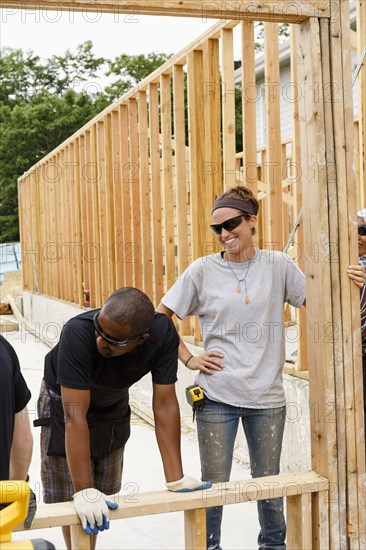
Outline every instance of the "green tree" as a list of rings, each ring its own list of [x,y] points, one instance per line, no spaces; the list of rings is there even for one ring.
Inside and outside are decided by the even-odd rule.
[[[112,100],[119,97],[138,84],[142,80],[152,73],[157,68],[169,59],[170,55],[163,53],[153,52],[146,55],[141,54],[129,56],[125,54],[120,55],[113,60],[107,61],[109,67],[106,76],[116,75],[120,77],[110,85],[105,87],[104,91],[108,96]]]

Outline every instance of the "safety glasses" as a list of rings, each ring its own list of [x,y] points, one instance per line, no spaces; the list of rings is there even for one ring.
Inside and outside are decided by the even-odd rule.
[[[100,312],[99,312],[97,313],[96,313],[93,319],[94,326],[95,330],[100,337],[108,343],[114,346],[123,347],[127,346],[129,343],[135,340],[140,336],[141,336],[147,332],[145,330],[145,332],[134,337],[130,339],[121,340],[117,340],[105,334],[101,328],[98,321]]]
[[[358,235],[361,236],[366,236],[366,224],[360,224],[362,225],[358,225]]]
[[[237,227],[242,223],[243,218],[250,216],[250,214],[241,214],[243,215],[236,216],[225,221],[220,224],[211,224],[210,226],[213,232],[217,235],[221,235],[222,229],[224,229],[227,231],[231,231]]]

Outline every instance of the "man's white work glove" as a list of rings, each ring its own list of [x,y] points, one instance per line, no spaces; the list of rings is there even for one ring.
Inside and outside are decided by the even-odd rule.
[[[178,492],[189,492],[206,489],[210,488],[212,485],[212,481],[200,481],[196,479],[186,475],[184,475],[182,479],[175,481],[166,483],[166,486],[169,491]]]
[[[74,506],[86,534],[98,534],[98,532],[109,528],[109,509],[117,509],[119,504],[109,501],[107,496],[103,493],[94,488],[88,488],[78,492],[73,495]]]

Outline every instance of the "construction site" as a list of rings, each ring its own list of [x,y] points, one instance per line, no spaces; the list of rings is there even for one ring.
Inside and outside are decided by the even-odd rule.
[[[225,505],[223,549],[256,548],[257,517],[253,501],[285,496],[288,550],[366,549],[366,481],[364,407],[359,290],[347,277],[346,267],[358,263],[356,212],[366,206],[365,161],[366,123],[366,2],[362,0],[275,0],[228,2],[136,0],[134,4],[140,15],[186,17],[205,17],[214,21],[209,29],[98,115],[18,178],[18,195],[22,269],[15,274],[6,274],[1,288],[1,332],[16,349],[32,389],[32,416],[42,376],[44,356],[58,341],[62,327],[72,317],[84,311],[101,307],[116,288],[135,287],[146,293],[155,306],[193,260],[220,250],[211,229],[211,205],[222,192],[239,184],[249,188],[260,203],[255,241],[258,248],[288,253],[306,276],[306,308],[285,307],[286,360],[283,370],[287,417],[279,475],[254,479],[250,476],[248,451],[244,435],[237,435],[232,480],[206,492],[172,493],[163,490],[163,474],[155,460],[154,421],[151,405],[152,381],[146,376],[131,388],[130,403],[133,413],[130,463],[126,461],[118,509],[111,511],[111,531],[98,537],[97,549],[206,548],[205,508]],[[43,537],[62,549],[61,535],[53,535],[55,527],[71,526],[73,550],[90,550],[90,538],[84,532],[71,502],[39,505],[31,532],[18,524],[6,549],[23,548],[21,540]],[[200,475],[195,423],[184,390],[194,380],[194,373],[180,364],[176,391],[181,411],[182,455],[192,473]],[[22,9],[94,10],[129,13],[124,1],[22,1]],[[192,355],[202,353],[202,336],[198,319],[172,319]],[[255,23],[264,22],[264,51],[259,57],[255,52]],[[39,453],[31,464],[40,502]],[[291,37],[285,44],[279,41],[278,25],[288,23]],[[242,151],[237,152],[236,127],[239,109],[242,122]],[[153,473],[150,477],[142,460],[146,447]],[[17,1],[0,0],[0,8],[17,7]],[[233,63],[237,49],[241,52],[240,63]]]

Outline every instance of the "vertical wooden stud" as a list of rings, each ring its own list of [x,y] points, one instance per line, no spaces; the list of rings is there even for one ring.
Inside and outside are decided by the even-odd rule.
[[[178,258],[178,276],[188,267],[189,260],[187,216],[188,218],[187,199],[186,149],[185,140],[184,83],[184,73],[182,65],[174,65],[173,70],[173,83],[174,117],[175,169],[176,206],[177,216],[177,236]],[[185,319],[181,322],[180,331],[180,335],[189,335],[190,331],[190,324],[189,319]]]
[[[132,225],[132,244],[134,252],[134,257],[132,258],[133,278],[133,287],[142,288],[142,261],[141,238],[141,230],[140,197],[139,168],[138,137],[138,120],[137,103],[135,98],[131,98],[128,103],[129,142],[129,159],[130,179],[131,201]]]
[[[243,129],[243,169],[244,183],[257,197],[257,147],[256,142],[257,138],[256,125],[256,109],[257,93],[255,67],[254,21],[243,21],[242,24],[242,115],[243,121],[242,125]]]
[[[279,61],[278,38],[278,24],[274,23],[265,23],[265,81],[266,85],[265,98],[266,104],[267,138],[266,181],[269,186],[269,218],[267,222],[270,233],[269,238],[271,248],[275,250],[282,250],[283,246],[282,223],[282,184],[281,161],[281,129],[280,106],[280,82]]]
[[[143,291],[153,300],[153,286],[152,275],[153,271],[152,260],[151,231],[151,216],[150,197],[151,193],[150,188],[149,165],[148,125],[147,93],[141,90],[138,94],[138,114],[139,136],[139,164],[140,194],[141,202],[140,206],[141,212],[141,239],[142,261],[142,269]]]
[[[162,145],[162,172],[163,194],[164,225],[165,273],[165,279],[168,290],[176,280],[175,253],[174,228],[174,221],[171,209],[174,202],[173,189],[172,154],[172,134],[171,105],[171,79],[170,75],[163,74],[160,78],[161,106],[161,123]]]
[[[160,149],[159,126],[159,98],[158,85],[152,82],[149,86],[149,128],[150,150],[150,163],[151,185],[152,200],[153,252],[153,270],[154,292],[154,301],[157,306],[164,293],[163,251],[162,248],[162,205],[160,169]]]
[[[198,509],[194,510],[188,510],[184,511],[185,537],[185,550],[202,550],[206,549],[206,513],[205,509]]]
[[[132,199],[130,180],[129,142],[128,127],[128,108],[127,104],[122,104],[119,109],[120,121],[120,151],[122,171],[122,205],[123,227],[123,248],[121,252],[124,269],[124,280],[126,286],[133,286],[133,263],[137,257],[136,246],[133,242],[132,231],[132,213],[131,215]]]
[[[286,541],[288,550],[303,550],[313,548],[312,543],[312,521],[311,498],[311,494],[301,494],[297,495],[291,496],[286,499],[287,532]]]
[[[73,550],[91,550],[91,536],[86,534],[83,529],[81,525],[70,525],[71,537],[71,544]]]
[[[222,120],[223,148],[223,176],[225,190],[235,185],[236,181],[236,143],[235,130],[236,126],[235,119],[235,91],[234,68],[233,37],[233,29],[222,29],[221,34],[222,56]]]

